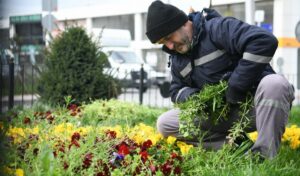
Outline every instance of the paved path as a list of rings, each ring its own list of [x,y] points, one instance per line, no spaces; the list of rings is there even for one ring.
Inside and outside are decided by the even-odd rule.
[[[163,107],[170,108],[174,105],[173,104],[170,99],[171,98],[163,98],[160,94],[159,89],[155,88],[150,88],[144,93],[143,94],[143,105],[147,105],[153,107]],[[127,88],[126,91],[119,95],[118,98],[120,100],[130,102],[139,103],[139,90],[137,89],[131,88]]]

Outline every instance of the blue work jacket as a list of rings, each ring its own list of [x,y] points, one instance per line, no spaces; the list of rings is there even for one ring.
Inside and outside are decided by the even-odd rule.
[[[170,88],[171,98],[173,102],[180,102],[184,101],[192,94],[199,91],[206,84],[216,84],[226,75],[230,75],[228,82],[228,88],[226,94],[227,101],[231,103],[236,103],[243,100],[248,92],[255,92],[260,80],[266,75],[275,73],[269,63],[271,60],[278,46],[278,42],[275,36],[262,28],[248,24],[232,17],[221,17],[215,10],[209,9],[205,9],[201,12],[197,12],[189,14],[189,19],[193,24],[193,37],[192,48],[187,54],[180,54],[163,46],[163,50],[170,54],[172,79]]]

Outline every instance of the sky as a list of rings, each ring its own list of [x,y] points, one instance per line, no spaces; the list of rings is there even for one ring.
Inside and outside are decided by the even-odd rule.
[[[58,4],[58,10],[66,10],[74,8],[79,9],[77,8],[83,7],[106,6],[111,5],[132,8],[133,5],[140,6],[142,5],[146,7],[154,0],[57,0]],[[0,11],[5,18],[9,15],[7,14],[20,15],[33,14],[37,13],[41,13],[42,9],[42,0],[0,0]],[[164,0],[164,2],[169,2],[177,6],[181,9],[187,12],[190,6],[193,6],[194,8],[199,10],[203,8],[203,6],[208,6],[209,0]]]

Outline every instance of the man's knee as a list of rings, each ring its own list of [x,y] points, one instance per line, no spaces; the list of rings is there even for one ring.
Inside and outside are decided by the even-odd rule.
[[[264,95],[265,98],[269,98],[275,100],[288,100],[288,102],[291,102],[294,98],[294,93],[292,85],[287,81],[287,79],[280,75],[276,74],[270,74],[272,75],[265,76],[261,81],[258,87],[257,94]]]
[[[285,122],[282,124],[286,124],[286,120],[290,110],[290,107],[294,98],[294,91],[292,86],[288,81],[288,80],[281,75],[276,74],[272,74],[263,78],[260,83],[257,90],[255,97],[255,104],[257,112],[258,113],[268,114],[267,116],[265,115],[258,117],[261,118],[270,118],[278,121],[280,118],[281,120],[280,121]],[[283,113],[280,115],[278,114]]]
[[[164,137],[171,136],[177,136],[179,132],[179,110],[175,109],[173,109],[171,110],[166,112],[159,116],[158,120],[157,121],[157,128],[158,132],[160,132]]]
[[[159,116],[159,118],[157,120],[157,124],[156,122],[158,132],[162,134],[164,136],[165,136],[164,133],[165,129],[164,131],[165,120],[163,120],[167,117],[163,115]]]

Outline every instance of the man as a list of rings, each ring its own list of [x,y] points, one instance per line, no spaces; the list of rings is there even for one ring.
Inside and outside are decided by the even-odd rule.
[[[228,88],[226,91],[226,101],[234,106],[244,101],[247,92],[252,92],[254,96],[254,115],[252,128],[258,130],[258,138],[250,150],[254,153],[258,153],[267,158],[273,158],[278,152],[282,136],[285,130],[291,105],[294,98],[294,91],[292,85],[282,76],[275,73],[269,63],[275,53],[278,43],[277,39],[270,33],[259,27],[253,26],[231,17],[222,18],[216,11],[209,9],[205,9],[201,12],[190,13],[188,17],[184,12],[173,6],[159,1],[154,1],[149,7],[147,21],[147,30],[146,35],[152,43],[156,43],[163,44],[163,50],[169,54],[171,59],[171,68],[172,78],[170,90],[172,101],[177,103],[185,101],[188,97],[195,93],[200,91],[204,84],[213,84],[217,83],[224,78],[228,80]],[[233,112],[229,120],[220,124],[216,125],[209,123],[201,124],[201,130],[209,132],[205,139],[203,144],[217,149],[221,147],[225,140],[232,123],[238,119],[238,114]],[[157,122],[157,128],[165,137],[170,136],[180,137],[179,130],[179,116],[180,110],[173,109],[160,116]]]

